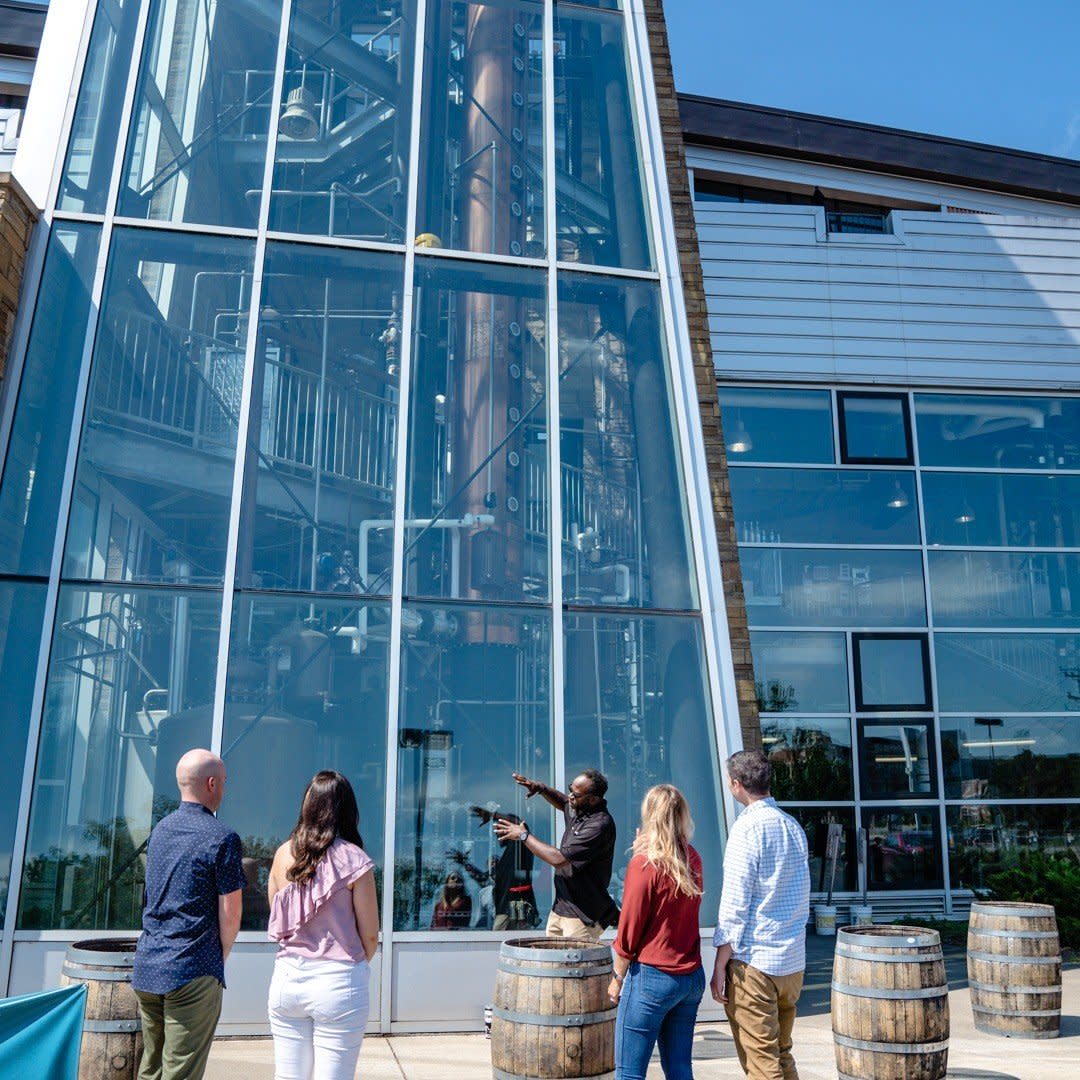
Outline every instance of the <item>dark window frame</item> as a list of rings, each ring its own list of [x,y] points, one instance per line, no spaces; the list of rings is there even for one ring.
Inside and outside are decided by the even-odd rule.
[[[902,802],[936,800],[940,798],[940,779],[937,768],[936,751],[937,725],[934,717],[892,717],[888,715],[858,716],[856,722],[857,765],[860,783],[861,803],[873,803],[898,801]],[[868,755],[864,751],[864,731],[869,726],[885,727],[891,724],[898,726],[921,726],[926,729],[929,773],[931,786],[929,792],[889,792],[882,794],[870,794],[871,780]]]
[[[855,711],[860,714],[866,713],[875,714],[910,712],[933,712],[933,707],[928,632],[910,631],[859,632],[851,632],[851,656],[854,685]],[[862,666],[860,646],[866,640],[918,641],[921,647],[923,670],[923,697],[922,701],[883,704],[865,703],[862,693]]]
[[[888,895],[913,889],[921,890],[940,890],[944,888],[944,861],[948,856],[948,852],[944,848],[939,806],[926,804],[912,809],[924,810],[930,815],[931,831],[933,835],[932,847],[935,853],[937,873],[935,879],[910,887],[899,886],[891,888],[869,881],[870,870],[869,851],[865,872],[867,876],[868,891],[875,895]],[[905,810],[906,806],[894,800],[882,800],[879,805],[862,805],[857,813],[858,826],[869,831],[869,820],[873,815]]]
[[[912,422],[907,393],[900,392],[877,392],[838,390],[836,407],[840,440],[840,448],[839,463],[849,465],[887,465],[910,466],[914,464],[914,447]],[[845,402],[858,399],[867,400],[874,399],[900,402],[907,451],[906,457],[876,457],[856,456],[849,453],[848,447]]]

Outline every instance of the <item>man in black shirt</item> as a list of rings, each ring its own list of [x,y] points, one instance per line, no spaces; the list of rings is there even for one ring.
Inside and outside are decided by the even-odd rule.
[[[529,797],[539,794],[564,814],[566,826],[558,849],[532,836],[526,825],[497,820],[494,830],[500,839],[519,841],[531,852],[554,868],[555,900],[546,928],[548,936],[598,939],[605,927],[617,925],[619,909],[607,891],[611,877],[617,830],[604,798],[608,786],[606,778],[597,769],[587,769],[574,779],[567,794],[515,773],[514,780],[527,789]]]

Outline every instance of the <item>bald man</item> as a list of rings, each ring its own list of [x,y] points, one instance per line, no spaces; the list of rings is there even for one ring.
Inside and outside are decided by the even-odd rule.
[[[226,775],[225,762],[205,749],[192,749],[177,763],[176,778],[181,798],[180,807],[156,824],[148,842],[143,926],[134,961],[132,984],[138,998],[145,1046],[138,1080],[202,1080],[221,1007],[225,961],[240,929],[243,877],[241,844],[238,835],[215,817],[224,797]]]

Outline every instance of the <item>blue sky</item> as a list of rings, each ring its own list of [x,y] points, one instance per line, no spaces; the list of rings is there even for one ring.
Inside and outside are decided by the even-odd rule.
[[[892,126],[1080,159],[1080,0],[908,0],[904,3],[845,0],[665,0],[676,83],[682,91]]]

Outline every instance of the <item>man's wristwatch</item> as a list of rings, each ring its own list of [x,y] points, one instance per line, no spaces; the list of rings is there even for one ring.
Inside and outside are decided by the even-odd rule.
[[[622,986],[625,976],[623,976],[614,971],[613,972],[613,977],[618,984]]]
[[[522,828],[522,833],[519,839],[522,843],[526,842],[530,834],[529,829],[523,825]]]

